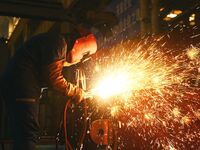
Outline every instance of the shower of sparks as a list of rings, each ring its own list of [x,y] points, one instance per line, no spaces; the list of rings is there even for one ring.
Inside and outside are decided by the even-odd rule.
[[[99,96],[103,99],[109,98],[109,97],[118,95],[128,91],[131,89],[131,85],[129,81],[129,78],[127,73],[119,72],[112,72],[101,81],[98,82],[97,88],[93,89],[92,92]]]
[[[181,62],[178,57],[172,58],[166,57],[168,56],[156,49],[155,45],[152,45],[146,49],[141,46],[133,49],[127,45],[131,44],[129,40],[129,42],[125,43],[125,46],[121,45],[116,46],[113,51],[121,50],[118,54],[112,55],[106,64],[103,64],[104,66],[99,67],[100,64],[96,65],[95,69],[99,74],[99,78],[95,82],[96,85],[94,87],[91,91],[96,95],[104,99],[107,99],[113,96],[117,96],[126,94],[132,92],[136,94],[142,90],[151,90],[153,89],[158,92],[162,92],[160,90],[165,88],[174,84],[179,84],[183,82],[189,74],[188,73],[189,70],[184,70],[183,66],[179,66]],[[178,72],[179,69],[182,72]],[[192,53],[191,51],[187,53]],[[169,52],[166,53],[170,54]]]
[[[121,148],[123,149],[128,147],[126,139],[133,139],[133,142],[142,139],[142,149],[164,149],[168,150],[189,149],[196,149],[200,148],[200,126],[199,121],[200,107],[198,87],[194,85],[198,74],[198,66],[199,62],[192,62],[199,60],[194,58],[198,58],[198,49],[193,46],[176,56],[175,57],[173,51],[164,50],[164,46],[158,47],[155,43],[151,44],[147,42],[136,44],[130,41],[119,44],[110,50],[110,51],[115,53],[99,59],[96,63],[93,75],[92,93],[104,101],[108,102],[104,110],[109,112],[111,116],[109,117],[117,116],[121,129],[128,129],[125,137],[121,133]]]
[[[116,114],[117,114],[119,110],[119,106],[114,106],[112,107],[111,108],[110,113],[112,116],[116,116]]]
[[[192,60],[196,59],[197,57],[198,59],[199,49],[192,46],[192,48],[188,49],[187,54],[188,57]]]

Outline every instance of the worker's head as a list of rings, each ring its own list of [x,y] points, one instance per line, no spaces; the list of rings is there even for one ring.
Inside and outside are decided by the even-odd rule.
[[[95,36],[91,33],[82,32],[77,30],[75,30],[68,34],[65,34],[65,38],[67,43],[67,52],[66,59],[67,63],[65,64],[66,66],[71,64],[75,64],[81,61],[85,55],[90,55],[95,53],[97,49],[97,44]]]

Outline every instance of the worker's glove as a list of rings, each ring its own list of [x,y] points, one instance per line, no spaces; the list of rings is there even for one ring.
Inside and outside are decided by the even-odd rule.
[[[72,99],[72,102],[76,103],[74,104],[79,104],[81,102],[85,99],[88,99],[89,98],[87,92],[81,88],[80,88],[77,86],[71,83],[67,82],[66,84],[65,93],[66,96]]]
[[[84,98],[89,100],[94,99],[94,95],[90,92],[85,92],[85,94]]]
[[[85,99],[86,92],[82,89],[78,87],[75,87],[74,94],[72,97],[72,98],[76,104],[78,104]]]
[[[67,88],[64,90],[66,91],[65,95],[66,95],[73,99],[73,101],[77,104],[81,102],[82,100],[87,99],[93,99],[93,96],[91,92],[86,91],[79,87],[75,85],[68,82],[67,84]]]

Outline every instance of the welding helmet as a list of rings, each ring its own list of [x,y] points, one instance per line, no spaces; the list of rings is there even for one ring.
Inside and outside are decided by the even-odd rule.
[[[67,63],[71,64],[75,64],[79,62],[83,59],[85,55],[90,55],[95,53],[97,49],[97,44],[95,36],[91,33],[86,34],[82,35],[81,33],[76,30],[74,30],[71,34],[65,35],[65,37],[67,44],[67,50],[66,59]]]

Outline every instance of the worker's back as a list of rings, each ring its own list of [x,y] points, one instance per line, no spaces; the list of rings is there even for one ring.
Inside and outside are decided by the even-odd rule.
[[[3,85],[4,93],[9,93],[10,98],[15,97],[39,98],[40,94],[41,87],[47,84],[47,77],[44,76],[45,69],[48,65],[52,63],[58,59],[65,59],[66,51],[61,50],[66,46],[65,42],[63,38],[60,34],[52,33],[44,33],[36,36],[32,38],[28,41],[26,42],[18,49],[13,57],[9,63],[3,76]]]

